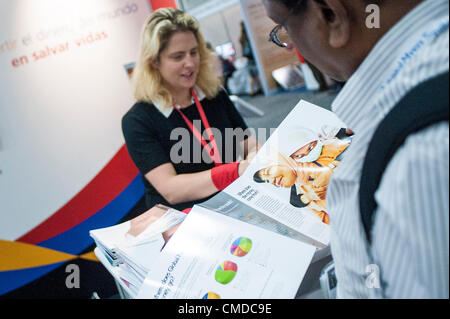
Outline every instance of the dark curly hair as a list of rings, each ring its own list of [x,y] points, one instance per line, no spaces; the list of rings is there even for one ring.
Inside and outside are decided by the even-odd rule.
[[[284,5],[295,14],[306,9],[307,3],[309,1],[305,0],[270,0],[280,2]]]

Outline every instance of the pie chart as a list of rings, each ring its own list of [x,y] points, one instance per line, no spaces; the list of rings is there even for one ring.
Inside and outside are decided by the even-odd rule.
[[[208,292],[210,293],[206,293],[203,297],[202,299],[221,299],[219,295],[213,292]]]
[[[244,237],[240,237],[235,240],[231,246],[230,250],[231,254],[235,256],[242,257],[248,254],[248,253],[251,249],[252,245],[252,243],[251,239]]]
[[[234,263],[230,261],[225,261],[218,266],[216,271],[215,274],[215,280],[219,283],[226,285],[227,284],[233,280],[236,274],[237,270],[237,265]]]

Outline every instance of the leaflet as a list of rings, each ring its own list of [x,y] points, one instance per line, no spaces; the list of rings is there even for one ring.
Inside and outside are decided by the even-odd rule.
[[[110,253],[115,253],[119,247],[123,250],[127,248],[145,244],[146,243],[152,243],[160,237],[166,232],[177,225],[182,222],[186,215],[174,209],[160,205],[156,206],[131,220],[112,226],[90,231],[90,236],[105,249]]]
[[[195,206],[172,237],[156,261],[152,270],[145,279],[136,298],[165,299],[197,299],[290,298],[294,298],[315,252],[315,247],[212,211],[199,206]]]
[[[241,203],[262,214],[305,236],[319,248],[327,246],[329,242],[329,218],[325,198],[329,180],[335,170],[339,165],[352,139],[352,133],[343,122],[339,120],[335,114],[322,108],[305,101],[300,101],[261,148],[243,175],[223,191]]]

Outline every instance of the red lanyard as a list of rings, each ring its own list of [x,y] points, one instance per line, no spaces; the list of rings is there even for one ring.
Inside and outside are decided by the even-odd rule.
[[[212,145],[212,150],[210,145],[206,141],[201,134],[193,124],[183,113],[178,107],[174,107],[180,114],[193,134],[202,145],[211,157],[215,165],[218,166],[222,164],[222,162],[218,148],[213,134],[203,108],[194,90],[191,88],[191,93],[194,99],[199,113],[202,121],[205,127],[205,130],[208,136],[209,140]]]

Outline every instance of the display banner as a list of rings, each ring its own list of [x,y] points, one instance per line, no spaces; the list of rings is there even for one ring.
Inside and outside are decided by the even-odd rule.
[[[158,9],[161,8],[169,7],[176,8],[177,6],[176,1],[174,0],[150,0],[151,7],[153,11]]]
[[[20,261],[11,261],[18,246],[11,243],[38,245],[65,254],[77,255],[91,244],[87,230],[103,225],[113,224],[122,218],[142,197],[144,191],[141,179],[126,150],[121,128],[121,118],[134,103],[130,88],[130,80],[125,66],[137,59],[141,27],[151,10],[149,0],[1,0],[0,6],[0,250],[3,255],[0,259],[0,273],[25,268],[30,265],[44,265],[52,262],[31,262],[22,265]],[[9,291],[5,284],[0,290],[0,294]]]
[[[240,0],[242,10],[246,27],[248,31],[250,40],[259,71],[260,76],[265,95],[273,93],[277,89],[277,85],[272,76],[272,71],[291,64],[298,64],[299,61],[295,50],[289,50],[278,47],[273,43],[268,41],[270,32],[276,25],[267,15],[262,1],[258,0]]]

